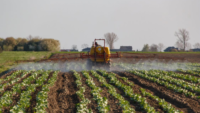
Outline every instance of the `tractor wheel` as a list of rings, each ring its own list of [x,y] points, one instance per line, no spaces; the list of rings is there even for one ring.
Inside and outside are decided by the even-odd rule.
[[[88,58],[86,66],[87,70],[91,70],[92,68],[92,61],[89,59]]]

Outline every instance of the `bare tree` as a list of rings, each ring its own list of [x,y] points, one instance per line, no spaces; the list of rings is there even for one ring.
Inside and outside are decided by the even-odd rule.
[[[192,47],[190,43],[188,41],[186,44],[186,48],[184,49],[189,50],[192,48]]]
[[[88,44],[81,44],[83,45],[80,47],[85,48],[89,47]]]
[[[175,32],[175,37],[176,35],[178,37],[178,41],[177,42],[181,48],[181,49],[185,50],[184,51],[186,50],[186,46],[190,44],[187,44],[189,39],[190,39],[189,36],[189,32],[187,30],[183,29],[179,29],[179,31],[177,32]],[[182,48],[182,47],[183,47],[183,48]]]
[[[158,51],[162,52],[161,51],[163,50],[164,46],[164,44],[163,43],[159,43],[158,46]]]
[[[178,41],[177,41],[175,45],[179,50],[183,49],[183,44]]]
[[[155,52],[159,51],[158,50],[158,45],[154,44],[153,43],[150,47],[150,51]]]
[[[200,49],[200,43],[196,43],[192,46],[196,49]]]
[[[106,33],[104,36],[106,40],[106,42],[109,46],[110,49],[114,49],[114,41],[115,43],[118,39],[117,35],[114,33]]]
[[[77,50],[77,45],[72,45],[72,50]]]

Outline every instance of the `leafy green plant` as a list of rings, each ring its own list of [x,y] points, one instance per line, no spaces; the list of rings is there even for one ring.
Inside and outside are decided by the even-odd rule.
[[[85,76],[87,78],[86,83],[90,86],[88,87],[92,88],[92,91],[91,92],[94,98],[95,101],[96,99],[98,106],[97,108],[100,113],[108,113],[109,111],[109,106],[107,105],[108,103],[108,99],[105,97],[101,97],[100,92],[102,91],[101,88],[97,87],[90,76],[86,71],[82,71],[83,76]]]
[[[182,113],[184,112],[175,109],[172,105],[167,103],[164,99],[160,99],[159,97],[155,96],[141,88],[140,91],[142,92],[143,96],[145,96],[150,97],[158,102],[159,106],[161,106],[165,112],[170,113]]]
[[[84,96],[85,88],[86,87],[80,87],[82,86],[81,77],[75,70],[73,70],[73,74],[76,78],[75,84],[76,82],[77,87],[79,87],[79,89],[76,93],[81,100],[81,102],[76,105],[77,109],[77,113],[92,113],[92,110],[91,109],[87,109],[87,106],[91,101],[87,99],[86,100]]]
[[[140,95],[138,94],[134,94],[133,89],[129,86],[127,86],[122,83],[114,76],[117,76],[113,73],[106,73],[106,71],[101,70],[97,70],[103,75],[101,76],[104,76],[110,79],[110,83],[114,84],[115,85],[119,88],[123,90],[126,96],[127,94],[128,98],[129,96],[131,100],[138,103],[142,109],[143,109],[147,112],[156,113],[155,109],[149,105],[146,101],[146,98],[144,98]]]

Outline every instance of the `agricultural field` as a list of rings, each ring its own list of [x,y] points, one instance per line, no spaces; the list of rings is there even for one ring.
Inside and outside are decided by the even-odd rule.
[[[193,63],[180,61],[146,60],[141,60],[129,59],[129,61],[121,61],[118,59],[112,63],[111,72],[103,68],[94,68],[91,70],[87,70],[85,64],[85,60],[64,61],[46,62],[43,61],[35,63],[24,63],[12,68],[9,72],[0,77],[0,113],[46,113],[44,112],[53,113],[145,113],[198,113],[200,110],[200,63]]]
[[[21,62],[33,61],[37,61],[41,59],[48,58],[53,54],[50,52],[42,51],[38,52],[26,51],[2,51],[4,52],[0,53],[0,73],[4,72],[8,72],[6,71],[11,68],[15,65],[19,65],[17,64]]]

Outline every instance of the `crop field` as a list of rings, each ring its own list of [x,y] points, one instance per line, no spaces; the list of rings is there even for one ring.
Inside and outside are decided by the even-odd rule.
[[[0,78],[0,113],[36,113],[43,113],[47,112],[52,113],[136,113],[140,113],[144,112],[151,113],[158,113],[156,112],[165,113],[198,113],[200,110],[200,63],[176,63],[172,62],[168,63],[154,62],[140,62],[135,64],[118,62],[112,64],[112,70],[110,71],[100,68],[101,69],[86,70],[84,62],[74,62],[56,63],[51,62],[47,63],[29,63],[20,65]]]

